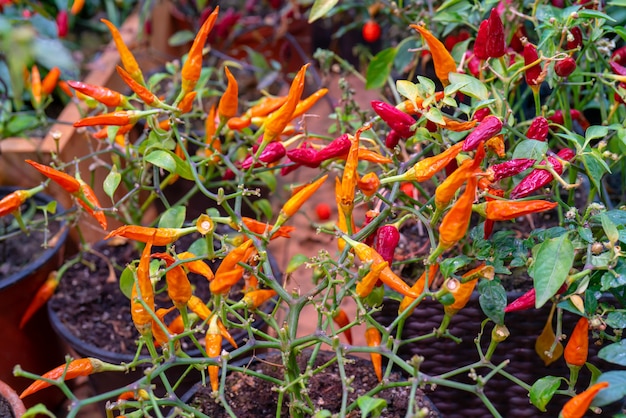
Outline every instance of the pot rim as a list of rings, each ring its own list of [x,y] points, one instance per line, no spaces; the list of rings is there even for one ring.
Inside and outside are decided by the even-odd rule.
[[[6,383],[0,379],[0,395],[11,405],[13,413],[18,417],[21,417],[26,411],[25,405],[13,388]]]
[[[57,243],[52,247],[47,248],[34,262],[27,265],[21,271],[4,278],[0,278],[0,291],[16,284],[36,271],[50,261],[61,249],[65,245],[69,232],[66,220],[63,219],[59,221],[60,225],[59,233]],[[40,193],[34,194],[33,198],[45,204],[48,204],[56,199],[44,193]],[[4,195],[20,189],[19,187],[9,186],[0,186],[0,195]],[[57,202],[58,213],[62,213],[66,210]]]

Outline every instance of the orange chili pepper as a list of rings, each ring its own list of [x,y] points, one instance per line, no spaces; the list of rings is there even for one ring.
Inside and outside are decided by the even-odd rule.
[[[145,389],[141,389],[137,390],[129,391],[124,392],[118,396],[117,401],[118,402],[128,400],[148,400],[150,399],[150,395],[148,393]]]
[[[135,225],[124,225],[112,231],[104,238],[105,240],[115,236],[119,236],[137,241],[146,243],[151,240],[153,240],[153,245],[159,246],[163,246],[174,242],[183,236],[193,231],[193,228],[158,228],[146,227]]]
[[[356,287],[355,292],[360,298],[366,298],[373,290],[375,286],[379,280],[381,272],[389,267],[389,263],[383,260],[382,262],[373,262],[367,274],[358,282]]]
[[[484,147],[480,146],[474,159],[468,159],[463,161],[460,166],[441,183],[435,190],[435,204],[437,211],[443,211],[453,198],[456,192],[469,177],[473,175],[479,170],[479,166],[485,154]]]
[[[85,0],[74,0],[71,7],[70,12],[74,16],[79,14],[82,10],[84,6],[85,2]]]
[[[217,325],[218,317],[214,315],[211,318],[209,322],[209,327],[206,333],[205,340],[206,351],[208,357],[219,357],[222,349],[222,336]],[[215,365],[209,365],[208,368],[209,376],[212,389],[215,393],[219,388],[219,366]]]
[[[374,327],[368,327],[366,330],[365,337],[368,347],[379,347],[381,343],[381,335],[379,331]],[[382,381],[382,355],[379,353],[371,352],[370,355],[373,365],[375,373],[379,381]]]
[[[253,244],[252,240],[247,239],[237,247],[230,251],[223,259],[215,273],[216,275],[225,273],[231,270],[237,266],[239,262],[243,261],[246,254]]]
[[[489,139],[485,142],[485,146],[490,150],[494,152],[498,157],[503,158],[506,156],[506,152],[504,142],[504,138],[501,134],[493,137]]]
[[[564,357],[569,367],[581,367],[586,363],[588,355],[589,337],[589,323],[587,317],[581,317],[577,323],[564,350]]]
[[[93,358],[83,358],[73,360],[68,364],[61,365],[43,374],[42,377],[48,379],[58,379],[64,376],[66,381],[81,376],[88,376],[94,373],[100,372],[106,369],[111,369],[111,365],[107,365],[99,359]],[[37,380],[24,390],[20,395],[20,400],[43,389],[48,387],[52,384],[42,380]],[[117,369],[118,369],[123,366],[118,366]]]
[[[193,91],[184,95],[184,96],[180,102],[178,103],[177,108],[179,109],[182,114],[189,113],[193,108],[193,103],[197,95],[197,92]]]
[[[240,280],[243,276],[245,269],[237,263],[242,262],[246,262],[255,250],[254,247],[251,247],[253,241],[248,239],[237,247],[230,251],[222,261],[215,273],[215,279],[210,284],[210,289],[213,294],[224,294],[228,292],[232,286]]]
[[[68,96],[73,98],[73,94],[67,82],[63,80],[58,81],[58,83],[59,88]]]
[[[270,224],[257,221],[257,220],[247,217],[241,217],[241,220],[246,227],[252,232],[256,234],[262,235],[269,231],[273,231],[274,226]],[[292,226],[281,226],[272,235],[269,239],[274,239],[280,237],[291,238],[290,233],[294,231],[296,228]],[[241,230],[235,222],[231,222],[231,227],[237,230]]]
[[[157,321],[153,319],[152,326],[152,333],[155,341],[159,346],[163,347],[167,345],[170,341],[170,337],[169,333],[176,334],[178,333],[172,333],[168,326],[168,332],[165,332]],[[164,323],[164,317],[174,309],[177,307],[173,306],[169,308],[161,308],[157,309],[155,313],[160,322]],[[178,343],[178,341],[175,342]]]
[[[444,305],[444,312],[449,316],[453,316],[467,304],[477,283],[477,280],[473,280],[464,283],[455,278],[451,278],[446,281],[444,286],[454,297],[454,303],[449,305]]]
[[[307,97],[307,98],[298,102],[291,118],[292,120],[297,118],[305,113],[309,110],[323,97],[327,94],[328,90],[327,88],[321,88]]]
[[[120,126],[115,133],[116,137],[122,136],[129,132],[131,130],[132,130],[135,125],[134,124],[130,124],[128,125]],[[109,127],[104,127],[97,132],[93,134],[92,135],[93,138],[100,139],[107,139],[108,137],[109,131]]]
[[[247,292],[244,296],[242,300],[245,304],[248,309],[256,309],[270,299],[276,295],[276,291],[269,289],[258,289]]]
[[[78,203],[91,215],[97,220],[101,227],[105,230],[107,229],[107,221],[106,216],[102,210],[99,201],[92,188],[86,183],[80,180],[80,189],[77,198]]]
[[[364,148],[358,148],[358,161],[366,161],[378,164],[389,164],[394,161],[390,158],[386,157],[374,151]]]
[[[455,73],[457,70],[455,61],[442,42],[437,39],[434,35],[425,28],[418,25],[413,24],[409,26],[421,34],[428,46],[432,56],[435,69],[435,73],[444,86],[449,85],[448,73]]]
[[[41,78],[40,73],[37,66],[33,64],[31,71],[31,78],[30,82],[31,86],[32,102],[34,108],[37,109],[41,106],[42,102],[42,91]]]
[[[292,118],[294,112],[304,89],[305,81],[305,74],[309,64],[303,65],[293,80],[289,90],[287,102],[278,109],[270,114],[263,123],[264,131],[263,142],[267,143],[275,140],[283,131]]]
[[[29,164],[39,171],[42,174],[61,186],[64,190],[71,194],[75,194],[79,192],[81,187],[81,183],[75,178],[67,174],[60,171],[36,162],[31,160],[24,160]]]
[[[155,306],[154,301],[154,292],[150,278],[150,272],[149,268],[150,262],[150,254],[153,243],[153,238],[150,238],[146,244],[142,253],[139,264],[136,271],[136,280],[132,287],[131,298],[131,315],[134,325],[141,335],[145,335],[151,332],[152,328],[153,320],[152,316],[149,311],[154,311]],[[139,301],[139,296],[146,303],[148,310]]]
[[[429,285],[433,283],[434,278],[437,273],[439,269],[439,265],[435,263],[430,265],[428,269],[425,269],[423,273],[413,285],[411,288],[414,292],[420,294],[424,291],[426,279],[428,273],[428,277]],[[401,313],[407,309],[409,305],[414,302],[416,298],[405,296],[401,302],[399,306],[398,312]],[[407,314],[411,315],[414,309]]]
[[[553,209],[559,205],[555,202],[550,202],[542,200],[514,201],[506,200],[491,200],[474,206],[474,210],[484,216],[487,220],[496,221],[502,221],[511,220],[528,214],[541,212]],[[492,192],[494,189],[490,189]]]
[[[591,403],[598,392],[610,386],[608,382],[598,382],[583,392],[575,396],[566,403],[559,415],[560,418],[582,418],[588,410]]]
[[[305,186],[288,199],[281,209],[274,228],[277,226],[281,226],[285,221],[295,214],[306,201],[318,190],[328,177],[328,173],[313,182]]]
[[[119,31],[111,22],[106,19],[100,19],[108,28],[111,33],[112,37],[120,56],[124,68],[136,82],[142,85],[146,85],[142,72],[134,56],[125,43]]]
[[[252,121],[252,118],[256,118],[266,116],[279,108],[286,103],[288,96],[273,97],[270,96],[260,99],[259,103],[253,106],[241,117],[234,117],[228,120],[227,125],[229,129],[239,131],[251,125]]]
[[[144,103],[149,106],[158,107],[162,106],[163,104],[159,98],[153,93],[144,85],[139,83],[125,70],[119,66],[115,66],[118,73],[123,80]]]
[[[112,107],[125,106],[128,101],[127,97],[116,91],[103,87],[93,85],[77,81],[68,81],[67,83],[76,90],[90,97],[107,106]]]
[[[211,160],[216,163],[219,161],[219,156],[213,154],[217,153],[215,152],[221,153],[222,150],[220,138],[215,136],[216,134],[217,126],[215,122],[216,112],[217,114],[216,108],[213,104],[210,109],[205,122],[205,143],[206,145],[204,153],[205,153],[205,157],[209,157],[213,156]]]
[[[361,178],[357,180],[357,184],[358,188],[362,191],[365,196],[369,197],[374,195],[378,190],[380,186],[380,180],[375,172],[370,172]]]
[[[386,178],[381,181],[382,184],[397,181],[412,181],[423,182],[429,180],[438,172],[444,168],[458,155],[462,148],[464,142],[459,142],[441,153],[431,157],[426,158],[416,163],[403,174]]]
[[[17,211],[26,200],[31,197],[31,193],[26,190],[17,190],[5,196],[5,197],[0,200],[0,217],[4,216]]]
[[[218,115],[221,120],[226,120],[232,118],[237,114],[238,106],[238,85],[237,81],[226,65],[224,68],[228,82],[227,87],[219,101],[218,106]]]
[[[133,124],[138,121],[141,117],[149,115],[154,113],[154,111],[142,111],[129,110],[125,111],[119,111],[83,118],[73,124],[74,127],[80,127],[100,125],[122,126],[124,125]]]
[[[194,295],[193,294],[188,303],[188,307],[202,320],[204,321],[212,316],[212,312],[205,304],[201,299]],[[239,344],[237,344],[221,321],[218,320],[218,326],[220,330],[222,337],[230,343],[232,347],[237,348]],[[181,322],[182,324],[182,317]]]
[[[30,319],[50,298],[53,294],[59,283],[60,279],[58,276],[56,271],[52,271],[43,285],[39,288],[22,316],[19,326],[21,330]]]
[[[41,83],[41,88],[42,94],[49,95],[53,92],[57,84],[61,73],[59,68],[55,66],[51,69],[49,71],[43,79]]]
[[[455,244],[464,237],[467,230],[472,211],[472,205],[474,200],[477,182],[476,177],[470,176],[464,192],[444,217],[439,228],[439,234],[440,234],[438,246],[429,257],[429,264],[432,264],[441,253]]]
[[[190,272],[204,276],[209,282],[214,279],[214,275],[210,267],[206,263],[199,259],[195,260],[188,260],[197,257],[196,255],[190,252],[183,252],[178,254],[177,255],[178,259],[185,260],[183,266],[185,268]]]
[[[474,119],[467,121],[457,121],[453,119],[444,116],[445,125],[440,125],[444,128],[451,131],[458,132],[466,131],[474,128],[478,121]]]
[[[182,82],[182,89],[181,93],[183,96],[189,92],[194,90],[197,83],[200,77],[201,73],[203,57],[203,50],[208,36],[216,22],[219,11],[219,5],[215,9],[204,22],[197,34],[187,56],[187,58],[181,70]]]
[[[340,308],[336,312],[333,316],[333,320],[338,326],[340,328],[346,327],[350,322],[349,318],[345,310]],[[346,328],[343,332],[349,344],[352,345],[353,343],[351,328]]]
[[[344,168],[341,183],[341,191],[339,197],[339,203],[342,209],[343,214],[348,218],[351,217],[354,205],[354,198],[355,188],[357,184],[357,180],[358,152],[360,136],[360,129],[355,136],[350,138],[351,144]],[[369,129],[369,124],[367,128]]]
[[[193,292],[187,275],[181,265],[179,265],[172,267],[176,260],[170,254],[164,253],[154,253],[151,257],[164,260],[168,269],[166,272],[166,279],[168,296],[179,310],[186,306]]]

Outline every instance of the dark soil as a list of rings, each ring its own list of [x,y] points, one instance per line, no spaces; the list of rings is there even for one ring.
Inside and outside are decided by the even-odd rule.
[[[125,243],[121,245],[102,245],[95,249],[100,255],[89,253],[85,255],[85,263],[79,263],[69,269],[63,277],[55,294],[49,303],[61,322],[80,340],[98,348],[116,353],[134,354],[139,333],[134,326],[130,311],[130,303],[119,287],[119,276],[128,263],[140,257],[132,243]],[[194,288],[194,294],[203,300],[208,301],[211,295],[206,278],[190,273],[188,277]],[[165,291],[159,292],[159,285],[154,295],[156,308],[166,308],[172,305]],[[185,351],[194,349],[192,342],[182,339],[182,347]],[[237,299],[241,297],[241,288],[231,290],[230,297]],[[165,317],[166,324],[179,313],[175,310]],[[180,252],[186,250],[190,244],[183,244],[175,243]],[[110,266],[115,270],[116,277],[110,275]],[[154,247],[153,252],[163,251],[165,249]],[[198,341],[204,343],[204,337],[199,335]],[[237,341],[236,330],[231,332]]]
[[[2,397],[0,397],[0,418],[15,418],[12,408],[10,404],[7,400]]]
[[[15,230],[16,226],[14,217],[10,215],[0,218],[0,238],[8,233],[12,235],[7,238],[0,240],[0,280],[1,280],[19,272],[39,258],[47,249],[41,244],[46,242],[48,247],[53,247],[59,238],[57,234],[60,230],[60,224],[57,222],[50,222],[47,231],[43,225],[38,226],[43,218],[39,213],[33,220],[36,224],[30,223],[29,226],[30,230],[28,236],[18,230],[16,236],[10,233]]]
[[[355,379],[350,382],[350,389],[343,387],[345,383],[340,376],[336,362],[321,373],[314,374],[306,386],[317,411],[325,409],[335,413],[341,410],[342,394],[348,389],[348,405],[364,394],[379,385],[370,362],[366,359],[351,357],[355,362],[346,362],[345,368],[347,377]],[[226,379],[225,397],[229,405],[239,418],[251,418],[275,416],[278,399],[278,394],[273,384],[258,378],[242,373],[230,372]],[[406,417],[411,386],[402,386],[383,390],[374,396],[387,400],[387,406],[380,417],[386,418]],[[212,396],[210,387],[200,387],[190,403],[202,412],[214,418],[228,417],[228,415]],[[283,380],[283,371],[280,355],[274,354],[251,365],[250,369]],[[439,417],[439,414],[422,392],[418,391],[416,401],[418,406],[429,410],[427,417]],[[315,366],[320,366],[332,358],[334,353],[322,350],[316,359]],[[298,359],[299,368],[304,372],[308,356],[301,355]],[[282,408],[282,417],[288,417],[288,405],[286,400]],[[351,412],[346,417],[360,417],[361,413],[358,409]],[[401,376],[393,374],[390,381],[399,381]]]

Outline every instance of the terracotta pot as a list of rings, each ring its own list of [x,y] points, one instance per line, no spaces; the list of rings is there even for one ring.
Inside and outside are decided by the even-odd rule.
[[[15,365],[19,364],[26,371],[41,374],[64,362],[64,346],[51,328],[46,310],[42,309],[32,317],[23,329],[19,328],[20,321],[33,296],[46,280],[50,272],[58,268],[62,261],[68,230],[63,222],[59,227],[51,247],[47,249],[34,261],[20,271],[7,277],[0,276],[0,328],[2,332],[2,349],[0,353],[0,378],[18,391],[25,389],[32,381],[22,377],[15,377],[12,372]],[[42,393],[26,399],[27,406],[42,402],[53,408],[61,399],[58,395]],[[44,194],[37,194],[28,202],[40,206],[48,204],[52,199]],[[0,198],[16,189],[3,186],[0,190]],[[26,240],[27,235],[22,235],[11,239]]]
[[[12,387],[11,387],[4,382],[0,380],[0,416],[8,418],[17,418],[22,416],[26,411],[25,405],[24,404]]]

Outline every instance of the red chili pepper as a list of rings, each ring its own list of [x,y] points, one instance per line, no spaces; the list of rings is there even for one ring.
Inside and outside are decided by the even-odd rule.
[[[492,182],[513,176],[520,173],[534,165],[536,161],[534,159],[522,158],[514,159],[490,166],[486,171],[487,179]]]
[[[504,311],[505,313],[525,310],[534,308],[536,299],[536,292],[535,288],[531,288],[521,296],[513,301],[505,307]],[[567,284],[563,284],[556,294],[560,294],[567,290]]]
[[[91,215],[95,218],[104,230],[108,229],[107,228],[107,221],[104,212],[102,212],[100,204],[97,197],[94,192],[92,188],[87,184],[82,181],[80,181],[81,184],[79,193],[76,195],[78,203]]]
[[[547,138],[549,131],[549,124],[547,119],[542,116],[536,116],[531,123],[527,131],[526,136],[528,139],[532,139],[545,142]]]
[[[475,112],[472,118],[474,120],[481,122],[488,116],[491,115],[491,110],[488,108],[481,108]]]
[[[567,77],[572,74],[575,70],[577,66],[575,59],[571,57],[567,57],[563,59],[556,62],[554,68],[555,68],[555,72],[558,76],[563,77]]]
[[[47,279],[41,287],[39,288],[22,316],[19,326],[21,330],[30,319],[50,298],[53,294],[59,283],[60,279],[55,270],[49,274]]]
[[[568,366],[581,367],[585,365],[588,356],[589,336],[589,320],[585,317],[581,317],[577,323],[569,339],[564,351],[564,357]]]
[[[411,116],[406,113],[387,103],[377,100],[373,100],[371,103],[372,108],[383,121],[393,130],[404,139],[410,138],[413,134],[415,130],[411,128],[416,122]]]
[[[540,63],[532,64],[538,61],[539,57],[535,46],[529,42],[526,42],[524,46],[523,54],[525,66],[529,66],[525,71],[525,77],[526,81],[529,86],[537,86],[541,84],[542,80],[542,69]]]
[[[558,418],[583,418],[590,406],[593,399],[599,391],[600,391],[610,386],[608,382],[600,382],[593,385],[583,392],[575,396],[565,404]]]
[[[487,55],[492,58],[498,58],[504,56],[506,52],[506,44],[503,23],[495,7],[493,8],[488,19],[488,36],[486,46]]]
[[[82,358],[73,360],[68,364],[61,365],[43,374],[42,377],[44,378],[53,380],[58,379],[64,376],[66,381],[81,376],[88,376],[94,373],[101,372],[106,368],[105,363],[98,359],[94,358]],[[20,400],[43,389],[48,387],[52,384],[42,380],[37,380],[24,390],[20,395]]]
[[[109,89],[105,87],[96,86],[78,81],[70,81],[72,80],[66,82],[74,89],[90,97],[107,106],[112,107],[125,106],[128,102],[128,98],[120,93]]]
[[[387,148],[392,149],[396,147],[394,146],[397,146],[399,142],[402,137],[393,129],[391,129],[388,133],[385,139],[385,144]]]
[[[379,347],[381,343],[381,335],[379,331],[374,327],[368,327],[365,334],[366,344],[370,347]],[[375,373],[379,381],[382,381],[382,355],[379,353],[371,352],[370,355],[373,365]]]
[[[471,151],[476,149],[480,143],[484,142],[497,135],[501,131],[503,126],[502,122],[497,116],[489,115],[483,119],[483,120],[466,138],[463,143],[462,150],[465,151]]]
[[[489,58],[489,54],[487,52],[487,46],[489,35],[488,33],[489,29],[489,23],[487,19],[484,19],[480,24],[474,44],[473,50],[474,56],[480,60],[485,60]]]
[[[31,193],[26,190],[17,190],[5,196],[5,197],[0,200],[0,218],[16,211],[17,211],[26,200],[31,197]]]
[[[400,234],[397,227],[391,224],[381,226],[377,229],[374,247],[384,260],[388,262],[390,266],[393,262],[395,252],[400,240]]]
[[[58,13],[56,17],[57,31],[57,36],[60,38],[65,38],[69,31],[69,18],[67,10],[61,9]]]
[[[182,86],[181,94],[184,95],[191,91],[193,91],[200,77],[201,73],[203,57],[203,50],[208,36],[216,22],[219,11],[219,7],[218,5],[206,20],[205,20],[197,34],[187,56],[187,58],[181,70]]]
[[[327,160],[340,157],[345,155],[349,152],[351,144],[351,140],[349,134],[344,134],[336,138],[323,148],[317,151],[316,160],[317,162],[321,163]]]
[[[379,212],[375,210],[369,210],[365,213],[364,224],[363,222],[362,228],[364,228],[376,218],[379,214]],[[370,247],[374,245],[375,233],[371,233],[364,239],[364,243]]]
[[[379,39],[381,33],[381,29],[379,24],[374,20],[370,19],[363,25],[362,30],[362,34],[363,38],[366,42],[373,43]]]
[[[567,37],[566,48],[570,50],[582,47],[583,41],[583,36],[580,27],[576,26],[569,28],[569,32]]]
[[[317,157],[318,151],[308,145],[306,142],[302,147],[297,148],[286,151],[286,154],[288,158],[299,166],[301,165],[312,168],[317,168],[321,163]]]
[[[553,175],[549,171],[541,169],[535,169],[524,178],[521,182],[516,185],[509,195],[511,199],[518,199],[526,196],[550,183],[553,179]],[[569,161],[576,155],[574,151],[566,148],[559,151],[557,155],[561,160]],[[549,156],[548,159],[549,163],[554,169],[556,173],[561,174],[563,171],[563,166],[559,160],[553,156]]]
[[[614,51],[611,56],[611,62],[616,62],[622,66],[626,66],[626,46],[622,46]]]
[[[333,321],[341,328],[345,327],[351,323],[348,316],[344,309],[339,308],[336,312],[333,317]],[[345,328],[344,334],[349,344],[352,345],[353,343],[351,328]]]

